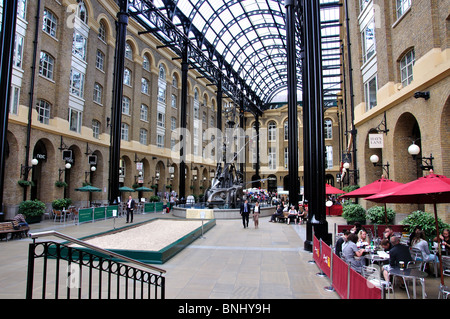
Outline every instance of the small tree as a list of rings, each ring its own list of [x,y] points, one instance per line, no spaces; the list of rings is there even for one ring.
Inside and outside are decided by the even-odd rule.
[[[359,222],[362,224],[364,224],[366,220],[366,212],[364,208],[359,204],[349,204],[344,206],[343,207],[343,212],[342,217],[347,220],[348,225],[349,224],[354,224],[355,222]]]
[[[367,211],[366,217],[370,220],[371,220],[373,224],[384,224],[386,223],[386,219],[384,206],[374,206],[370,208]],[[396,214],[394,210],[388,207],[387,212],[387,222],[388,224],[392,224],[395,218]]]

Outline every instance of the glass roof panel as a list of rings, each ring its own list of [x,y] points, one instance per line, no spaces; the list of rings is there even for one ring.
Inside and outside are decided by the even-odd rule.
[[[287,89],[287,69],[285,17],[285,0],[142,0],[142,2],[152,2],[159,8],[171,8],[176,7],[175,15],[184,15],[176,21],[192,20],[191,31],[195,29],[206,37],[202,46],[215,48],[217,54],[221,55],[225,62],[245,80],[246,84],[260,94],[261,101],[268,102],[277,94]],[[320,0],[321,4],[333,4],[321,9],[323,62],[324,84],[339,90],[340,75],[339,64],[340,51],[339,0]],[[301,69],[299,60],[297,64],[297,76],[301,87]],[[299,57],[300,47],[298,42],[297,54]],[[167,14],[168,10],[161,9],[162,13]],[[160,31],[161,37],[165,36]]]

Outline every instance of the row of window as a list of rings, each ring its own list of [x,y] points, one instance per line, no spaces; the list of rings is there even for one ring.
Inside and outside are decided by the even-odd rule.
[[[332,139],[333,137],[333,124],[331,119],[325,119],[324,124],[324,138],[327,139]],[[268,123],[268,141],[271,142],[276,142],[277,127],[275,122],[273,121],[272,121]],[[283,126],[284,140],[288,140],[288,120],[285,120]]]
[[[362,57],[363,65],[367,63],[376,53],[375,28],[375,20],[373,16],[368,23],[364,27],[361,32],[362,50]],[[414,49],[413,49],[404,54],[399,63],[400,76],[400,80],[403,87],[409,85],[413,79],[413,67],[415,60]],[[366,112],[377,105],[377,94],[378,86],[376,73],[364,82],[364,97],[366,104]],[[395,4],[397,21],[399,19],[408,11],[411,6],[411,0],[396,0]],[[372,0],[360,0],[360,9],[362,13]]]

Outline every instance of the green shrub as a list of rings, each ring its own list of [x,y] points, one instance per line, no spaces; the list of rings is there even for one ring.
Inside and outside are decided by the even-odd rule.
[[[343,212],[342,217],[347,220],[348,224],[352,224],[356,222],[365,223],[366,219],[366,212],[364,208],[359,204],[351,204],[343,206]]]
[[[386,219],[384,206],[373,206],[367,210],[366,217],[374,224],[384,224],[386,223]],[[394,210],[388,207],[387,212],[387,223],[391,225],[394,221],[395,217],[396,214]]]
[[[420,226],[425,233],[426,239],[433,239],[436,235],[436,230],[434,214],[432,214],[418,210],[413,212],[404,219],[401,224],[408,226],[408,232],[412,232],[416,226]],[[441,231],[445,228],[450,228],[450,225],[445,223],[438,217],[438,222],[439,230]]]
[[[360,186],[358,185],[349,185],[344,187],[343,186],[343,191],[347,193],[348,192],[350,192],[360,188]]]
[[[151,196],[150,195],[149,201],[152,202],[160,202],[160,197],[155,195]]]
[[[72,204],[72,200],[69,198],[65,198],[63,199],[57,199],[52,202],[52,207],[56,210],[61,210],[65,208],[67,208]]]
[[[18,213],[23,215],[27,218],[28,217],[42,216],[45,212],[46,207],[44,203],[38,200],[28,200],[21,202],[19,206]]]

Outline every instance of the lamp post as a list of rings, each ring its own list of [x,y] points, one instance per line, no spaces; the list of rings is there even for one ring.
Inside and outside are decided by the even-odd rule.
[[[386,162],[386,164],[378,164],[379,158],[377,155],[373,154],[374,155],[370,156],[370,160],[375,167],[378,166],[382,167],[382,168],[386,173],[388,180],[389,178],[389,166],[390,166],[389,162]]]
[[[430,152],[430,157],[421,157],[417,156],[420,152],[421,151],[420,147],[413,142],[408,148],[408,153],[413,156],[413,160],[419,160],[421,161],[420,168],[423,170],[432,170],[433,168],[433,160],[434,158]]]

